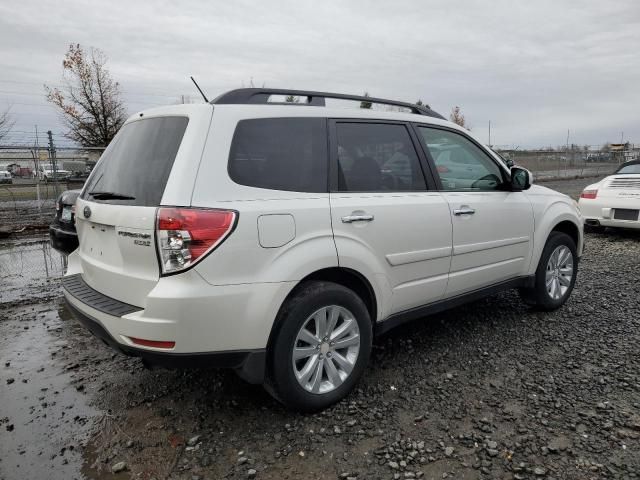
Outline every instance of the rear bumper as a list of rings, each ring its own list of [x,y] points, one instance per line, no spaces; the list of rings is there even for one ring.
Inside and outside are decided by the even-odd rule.
[[[115,340],[98,320],[82,312],[67,301],[67,306],[74,317],[94,335],[115,350],[126,355],[140,358],[150,365],[168,368],[227,368],[236,370],[239,376],[250,383],[259,384],[263,382],[266,362],[266,350],[261,349],[246,351],[232,351],[188,354],[182,353],[168,353],[141,349],[121,344]]]
[[[69,254],[78,248],[79,243],[77,233],[73,231],[64,230],[54,224],[49,226],[49,231],[50,241],[53,248],[65,254]]]
[[[603,197],[602,199],[587,200],[583,200],[579,203],[584,219],[585,225],[597,226],[636,229],[640,229],[640,220],[625,220],[615,219],[615,212],[616,208],[627,209],[640,209],[640,201],[631,204],[628,199],[621,200],[616,198]]]
[[[585,219],[585,224],[591,226],[597,226],[619,228],[636,229],[640,229],[640,221],[616,220],[617,219],[596,218],[590,217]]]
[[[123,323],[127,322],[126,314],[122,316],[113,315],[119,308],[125,313],[136,308],[105,296],[94,291],[93,300],[97,304],[93,306],[84,303],[83,299],[89,298],[67,281],[63,283],[63,289],[68,307],[73,316],[93,334],[109,346],[119,352],[130,356],[139,357],[149,365],[170,368],[227,368],[234,369],[240,377],[250,383],[258,384],[263,382],[264,378],[266,361],[266,349],[233,350],[229,351],[184,353],[165,351],[157,349],[138,348],[118,341],[103,323],[95,317],[108,315],[112,320]],[[97,311],[94,307],[101,308]]]

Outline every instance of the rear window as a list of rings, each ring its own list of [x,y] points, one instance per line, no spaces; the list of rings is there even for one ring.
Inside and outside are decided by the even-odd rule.
[[[188,123],[188,117],[158,117],[140,120],[125,125],[111,142],[93,171],[82,194],[82,198],[94,201],[137,206],[159,206],[174,161]],[[124,199],[125,196],[133,199]],[[110,198],[109,193],[114,193]]]
[[[624,165],[618,169],[615,173],[616,174],[640,174],[640,163],[632,163],[630,164]]]
[[[228,167],[230,178],[238,184],[267,189],[304,192],[327,192],[327,151],[326,120],[321,118],[271,118],[243,120],[238,123],[232,142]]]

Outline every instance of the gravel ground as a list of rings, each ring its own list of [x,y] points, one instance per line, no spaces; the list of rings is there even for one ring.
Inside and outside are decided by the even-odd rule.
[[[296,479],[408,479],[412,478],[501,479],[550,478],[561,479],[639,478],[640,471],[640,233],[610,232],[589,235],[575,290],[566,306],[553,313],[534,312],[523,305],[515,292],[508,292],[400,327],[375,341],[372,361],[358,389],[343,402],[319,414],[303,415],[286,411],[257,386],[246,385],[229,372],[145,370],[138,360],[119,356],[97,342],[71,319],[59,300],[55,286],[44,287],[38,298],[0,302],[0,479],[49,478]],[[578,192],[592,180],[560,184]]]

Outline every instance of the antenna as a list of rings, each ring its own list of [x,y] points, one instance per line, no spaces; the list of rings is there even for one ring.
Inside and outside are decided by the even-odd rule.
[[[206,103],[210,103],[209,102],[206,96],[202,90],[197,83],[193,76],[190,76],[191,79],[194,84],[204,99]]]

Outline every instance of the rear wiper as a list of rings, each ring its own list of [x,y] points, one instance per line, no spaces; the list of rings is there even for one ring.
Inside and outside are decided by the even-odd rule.
[[[101,191],[92,191],[88,194],[96,199],[101,200],[113,199],[120,200],[135,200],[135,197],[128,195],[115,192]]]

